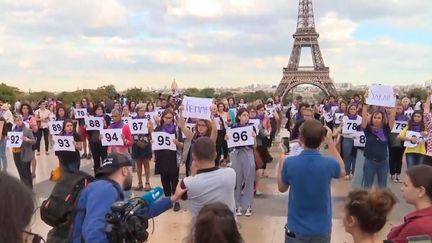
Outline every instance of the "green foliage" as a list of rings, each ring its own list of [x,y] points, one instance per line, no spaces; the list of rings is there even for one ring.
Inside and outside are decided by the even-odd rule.
[[[415,88],[413,89],[412,89],[407,92],[406,91],[406,96],[410,98],[415,97],[420,97],[421,100],[426,100],[427,92],[425,89],[419,88]]]
[[[135,87],[133,88],[127,89],[124,93],[125,96],[136,101],[144,101],[150,98],[154,99],[157,95],[153,92],[143,91],[142,88],[139,88]]]
[[[15,101],[17,97],[21,92],[18,88],[9,86],[4,83],[1,83],[0,86],[0,100],[7,101],[5,102],[11,103]]]
[[[199,89],[195,88],[189,88],[185,90],[184,90],[183,94],[187,96],[196,97],[202,97]]]

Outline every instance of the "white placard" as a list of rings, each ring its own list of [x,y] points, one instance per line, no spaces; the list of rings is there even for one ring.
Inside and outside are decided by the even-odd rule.
[[[239,108],[246,108],[247,110],[248,104],[238,104]]]
[[[404,110],[404,114],[407,118],[408,116],[408,119],[411,119],[412,116],[414,112],[415,111],[411,108],[407,109],[405,112]]]
[[[369,89],[368,96],[366,100],[367,105],[372,105],[388,107],[395,107],[396,102],[396,98],[394,94],[394,91],[392,86],[382,85],[372,85]]]
[[[256,133],[258,134],[259,132],[259,126],[261,122],[260,119],[249,119],[249,123],[252,123],[255,128]]]
[[[334,117],[334,121],[336,125],[341,124],[342,120],[344,116],[344,113],[335,113]]]
[[[152,150],[156,151],[159,150],[166,150],[177,151],[177,148],[174,142],[173,141],[175,138],[175,134],[172,134],[164,132],[152,132],[151,137],[152,135]]]
[[[354,146],[357,147],[365,147],[366,139],[365,135],[363,131],[355,131],[357,132],[353,133],[352,137],[354,142]]]
[[[405,141],[404,143],[404,147],[411,148],[415,147],[419,144],[424,142],[425,140],[421,133],[413,131],[407,131],[406,135],[406,139],[408,139],[408,141]],[[410,140],[412,137],[416,137],[417,138],[417,142],[416,143],[412,143]]]
[[[87,117],[87,109],[83,108],[76,108],[75,110],[74,108],[74,113],[75,119],[79,119]]]
[[[91,130],[99,130],[99,131],[103,129],[104,125],[104,118],[102,117],[86,117],[85,120],[86,130],[90,131]]]
[[[195,133],[196,125],[195,123],[186,123],[185,125],[187,129],[193,133]],[[183,130],[182,133],[183,137],[186,137],[184,133],[183,134]]]
[[[323,115],[325,122],[330,123],[328,122],[332,122],[334,118],[332,113],[330,112],[324,112]]]
[[[22,141],[23,133],[24,132],[8,132],[7,135],[7,140],[6,147],[11,148],[20,148],[22,144],[23,140]]]
[[[155,115],[155,114],[154,110],[153,112],[146,112],[145,115],[144,115],[147,120],[153,119]]]
[[[204,119],[209,120],[211,116],[210,107],[212,104],[212,99],[208,98],[203,98],[189,97],[185,96],[182,103],[184,108],[182,113],[183,117],[192,118]]]
[[[361,124],[362,120],[358,115],[356,120],[351,120],[347,117],[349,116],[344,116],[343,119],[342,134],[345,135],[352,134],[357,131],[357,127],[362,125]]]
[[[290,151],[288,157],[295,156],[299,155],[304,149],[298,142],[291,142],[289,146],[290,147]]]
[[[391,133],[396,133],[398,134],[407,126],[408,122],[409,121],[395,121],[394,125],[391,131]]]
[[[102,146],[120,146],[124,145],[124,142],[121,136],[122,134],[122,128],[117,128],[119,129],[105,129],[101,130],[102,140]]]
[[[148,120],[146,119],[132,119],[130,124],[131,132],[132,135],[144,134],[148,134],[148,130],[147,126]]]
[[[227,129],[227,134],[228,138],[227,142],[228,148],[238,147],[243,146],[249,146],[254,144],[254,139],[252,135],[253,130],[253,126],[246,126],[244,127],[240,127]]]
[[[57,135],[61,133],[63,126],[64,121],[50,121],[49,124],[49,130],[51,135]]]
[[[265,114],[268,116],[266,117],[273,118],[274,116],[274,107],[269,107],[265,109]]]
[[[54,151],[70,151],[74,152],[75,151],[74,138],[73,136],[62,136],[54,135],[52,139],[53,139]]]
[[[54,113],[50,113],[49,118],[50,121],[55,121],[56,119],[56,115]]]
[[[129,125],[131,122],[132,118],[130,117],[122,117],[122,122],[125,124]]]
[[[337,109],[338,111],[338,106],[331,106],[331,111],[333,115],[336,111]]]

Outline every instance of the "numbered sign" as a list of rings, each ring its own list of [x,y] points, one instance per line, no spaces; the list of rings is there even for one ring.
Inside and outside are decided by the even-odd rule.
[[[154,132],[151,134],[152,138],[152,150],[156,151],[159,150],[166,150],[177,151],[177,148],[174,142],[173,141],[175,138],[175,134],[171,134],[164,132]]]
[[[159,109],[157,110],[156,110],[154,115],[156,115],[160,117],[162,116],[162,113],[166,110],[164,109]]]
[[[415,147],[419,144],[424,142],[425,140],[425,139],[421,134],[421,133],[413,131],[407,131],[406,136],[406,140],[409,140],[404,142],[404,147],[411,148]],[[415,138],[416,140],[417,141],[413,142],[410,140],[412,139]]]
[[[6,147],[13,148],[17,148],[21,147],[23,140],[22,141],[23,133],[24,132],[8,132],[7,135],[7,140]]]
[[[146,112],[145,115],[144,115],[147,120],[153,119],[155,115],[155,112]]]
[[[185,125],[187,129],[188,129],[193,133],[195,133],[196,125],[195,123],[186,123]],[[185,137],[184,133],[182,132],[183,137]]]
[[[344,116],[343,118],[343,122],[342,133],[343,135],[352,134],[357,131],[357,127],[361,125],[362,119],[361,121],[361,117],[358,116],[356,120],[352,120],[347,117],[349,116]]]
[[[259,126],[261,121],[259,120],[261,119],[249,119],[249,123],[253,124],[254,127],[257,134],[259,131]]]
[[[76,151],[75,149],[74,140],[73,136],[62,136],[54,135],[53,138],[54,151],[72,151],[72,152]]]
[[[148,120],[146,119],[132,119],[130,124],[131,130],[131,134],[134,135],[144,134],[148,134],[148,130],[147,126]]]
[[[366,139],[365,135],[363,131],[356,131],[353,135],[354,146],[357,147],[365,147]]]
[[[296,156],[300,154],[304,149],[298,142],[291,142],[289,146],[290,147],[290,151],[288,156],[290,157],[291,156]]]
[[[90,131],[91,130],[99,130],[99,131],[103,129],[104,123],[104,118],[102,117],[86,117],[85,120],[86,130]]]
[[[243,127],[233,128],[227,129],[227,134],[228,138],[227,143],[229,148],[244,146],[249,146],[254,144],[254,139],[252,135],[253,130],[253,126],[247,126]]]
[[[404,115],[410,119],[411,119],[412,115],[414,112],[415,111],[411,108],[407,110],[404,112]]]
[[[50,113],[49,118],[50,121],[56,121],[56,117],[54,113]]]
[[[324,118],[326,123],[328,123],[332,122],[334,118],[332,113],[330,112],[324,112],[323,115]]]
[[[331,111],[333,115],[336,111],[337,109],[338,111],[338,106],[331,106]]]
[[[105,129],[101,130],[102,140],[102,146],[119,146],[124,145],[124,142],[121,136],[122,134],[122,129],[120,128],[116,129]]]
[[[76,119],[81,119],[86,117],[87,115],[87,109],[83,108],[78,108],[80,109],[74,109],[74,115]]]
[[[274,111],[274,108],[273,107],[269,108],[271,107],[267,108],[266,107],[265,112],[267,116],[267,117],[272,118],[274,117],[274,113],[273,115]]]
[[[394,125],[391,131],[391,133],[396,133],[398,134],[407,126],[408,122],[409,121],[395,121]]]
[[[131,122],[132,118],[130,117],[122,117],[122,121],[124,124],[128,124],[128,126]]]
[[[337,125],[341,124],[342,120],[344,116],[344,113],[335,113],[334,118],[335,125],[336,123]]]
[[[63,127],[63,122],[65,121],[51,121],[50,120],[49,125],[50,134],[55,135],[61,134],[59,133],[61,132]]]

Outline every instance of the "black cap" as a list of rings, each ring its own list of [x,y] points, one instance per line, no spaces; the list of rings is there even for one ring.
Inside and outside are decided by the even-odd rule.
[[[109,175],[115,172],[122,167],[127,166],[132,166],[131,160],[125,155],[117,153],[111,153],[102,161],[100,169],[96,171],[96,177],[100,177],[105,175]]]

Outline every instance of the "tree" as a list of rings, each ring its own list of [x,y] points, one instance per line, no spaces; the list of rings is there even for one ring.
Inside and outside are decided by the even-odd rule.
[[[195,88],[190,88],[186,89],[183,93],[184,95],[194,97],[201,97],[201,94],[199,89]]]
[[[2,100],[9,103],[15,102],[17,97],[16,98],[16,94],[22,93],[18,88],[6,85],[5,83],[1,83],[0,86],[0,100]]]
[[[426,100],[427,92],[425,89],[419,88],[415,88],[410,90],[406,93],[406,96],[410,98],[414,97],[418,98],[418,97],[422,100]]]
[[[205,88],[201,90],[200,93],[200,97],[211,98],[213,98],[215,95],[215,89],[213,88]]]

